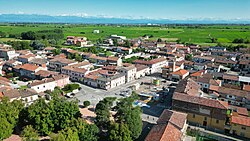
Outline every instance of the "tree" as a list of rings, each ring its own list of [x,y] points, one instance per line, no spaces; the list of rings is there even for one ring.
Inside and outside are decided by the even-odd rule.
[[[36,33],[32,31],[27,31],[29,32],[22,32],[21,35],[22,39],[25,40],[35,40],[36,38]]]
[[[94,124],[88,124],[86,123],[85,125],[78,129],[78,133],[80,140],[81,141],[87,141],[85,140],[92,141],[97,141],[98,139],[98,135],[99,131],[98,127]]]
[[[157,42],[162,42],[162,39],[160,38],[158,38]]]
[[[59,49],[56,49],[52,50],[52,52],[54,55],[58,55],[61,54],[61,50]]]
[[[39,50],[43,50],[45,46],[45,44],[38,40],[34,40],[36,41],[32,41],[30,45],[32,47],[34,48],[32,49]]]
[[[1,124],[0,125],[0,140],[2,140],[9,137],[9,135],[10,137],[13,131],[14,126],[10,123],[8,122],[6,118],[2,117],[0,117]]]
[[[90,106],[90,101],[84,101],[83,104],[85,108],[89,106]]]
[[[0,129],[0,140],[2,140],[9,137],[12,133],[14,129],[17,125],[17,124],[19,117],[20,112],[24,107],[24,106],[21,101],[13,100],[15,101],[10,102],[8,98],[7,97],[3,97],[0,103],[0,122],[1,120]]]
[[[102,129],[106,129],[109,126],[110,122],[110,115],[111,117],[109,110],[110,112],[112,105],[113,107],[113,102],[117,99],[114,97],[107,97],[102,100],[100,101],[99,102],[96,106],[95,112],[97,116],[96,117],[96,122],[95,122],[98,127]]]
[[[117,39],[113,39],[113,44],[114,46],[118,46],[118,40]]]
[[[71,128],[67,127],[67,128],[61,131],[60,131],[59,135],[60,133],[64,136],[65,140],[66,141],[79,141],[78,131],[74,128]]]
[[[127,124],[128,127],[131,132],[131,136],[133,139],[137,139],[140,135],[142,131],[142,122],[141,115],[142,111],[141,111],[140,107],[133,107],[132,105],[134,101],[135,100],[139,97],[133,91],[133,93],[130,97],[122,99],[118,102],[116,107],[115,107],[117,112],[115,116],[115,118],[116,122],[121,123]]]
[[[0,38],[5,38],[6,37],[6,33],[1,31],[0,32]]]
[[[185,59],[189,61],[191,61],[193,57],[193,55],[191,54],[187,54],[186,56],[185,54]]]
[[[48,135],[53,132],[57,132],[71,125],[72,120],[76,119],[81,116],[77,103],[73,101],[68,101],[64,98],[55,97],[48,103],[46,103],[44,99],[40,99],[28,107],[27,113],[28,117],[23,121],[29,121],[27,122],[31,125],[38,131],[42,134]]]
[[[75,60],[80,62],[84,60],[83,59],[82,56],[77,53],[73,56],[75,56]]]
[[[38,132],[30,125],[27,125],[23,130],[21,134],[23,141],[37,141],[39,136]]]
[[[131,134],[130,130],[129,130],[127,125],[123,123],[112,123],[110,127],[108,135],[110,137],[108,137],[110,141],[132,141],[132,139],[130,135]]]
[[[211,42],[213,43],[217,43],[217,38],[211,38]]]
[[[124,46],[126,47],[130,47],[131,45],[131,43],[127,40],[125,40]]]

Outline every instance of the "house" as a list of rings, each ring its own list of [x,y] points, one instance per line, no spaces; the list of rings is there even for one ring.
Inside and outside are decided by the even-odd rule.
[[[137,70],[136,69],[135,65],[127,63],[124,63],[123,66],[117,67],[116,69],[119,73],[124,74],[125,74],[125,76],[126,78],[125,77],[126,83],[127,83],[131,81],[135,80]]]
[[[122,47],[117,47],[116,50],[118,53],[129,54],[130,54],[134,51],[133,50],[132,48]]]
[[[47,65],[48,63],[47,59],[39,58],[35,58],[31,60],[28,62],[28,63],[36,65],[44,68],[47,69]]]
[[[20,71],[20,76],[32,79],[35,79],[36,78],[35,73],[39,71],[40,70],[45,70],[45,68],[40,67],[36,65],[30,64],[23,64],[25,65],[21,65],[19,71],[20,69],[19,73]]]
[[[66,43],[68,45],[74,45],[82,47],[86,46],[88,43],[87,38],[85,37],[81,37],[71,36],[67,36]]]
[[[135,78],[138,79],[147,75],[149,75],[150,71],[149,72],[149,67],[145,65],[136,64],[135,66],[136,68],[136,74]]]
[[[27,89],[23,90],[19,90],[20,96],[21,94],[21,99],[25,105],[26,106],[32,105],[31,104],[35,101],[39,99],[39,96],[37,92],[32,89]]]
[[[105,89],[105,90],[114,88],[121,85],[125,84],[125,75],[117,72],[118,71],[114,71],[99,69],[97,69],[90,72],[84,76],[84,84],[97,88]]]
[[[47,53],[53,53],[51,52],[57,48],[54,47],[48,47],[44,48],[44,51]]]
[[[188,71],[184,69],[181,69],[177,71],[171,73],[170,79],[174,81],[178,81],[184,79],[189,75],[189,71]]]
[[[61,74],[57,75],[56,75],[49,78],[45,78],[41,80],[36,80],[32,82],[29,85],[28,83],[28,87],[34,90],[38,93],[39,93],[49,90],[49,91],[53,91],[55,87],[59,87],[61,88],[68,84],[69,84],[70,80],[69,82],[69,76]]]
[[[187,119],[188,123],[191,124],[208,128],[221,131],[223,132],[225,128],[226,120],[227,122],[227,117],[228,103],[224,101],[215,100],[211,99],[189,95],[181,93],[175,92],[173,95],[172,104],[173,110],[184,112],[188,114]]]
[[[93,30],[93,33],[98,34],[101,32],[98,30]]]
[[[226,101],[230,104],[232,105],[243,106],[247,106],[247,101],[249,101],[250,99],[250,93],[246,91],[235,89],[223,87],[219,87],[218,90],[214,90],[219,94],[219,100]]]
[[[231,127],[230,132],[231,134],[240,136],[248,138],[250,138],[250,117],[246,116],[236,115],[237,116],[232,116],[231,119],[230,124],[231,122]]]
[[[148,66],[150,70],[150,74],[156,73],[157,72],[161,72],[161,68],[166,65],[167,65],[167,61],[164,57],[160,57],[160,58],[153,59],[148,61],[144,60],[136,60],[132,62],[135,64],[145,65]]]
[[[40,79],[42,79],[51,77],[55,75],[58,75],[58,72],[51,71],[45,70],[39,70],[39,71],[35,73],[36,79],[42,80]]]
[[[207,77],[199,77],[196,79],[195,80],[201,87],[202,91],[207,92],[209,91],[210,85],[219,86],[221,86],[221,81],[212,79]]]
[[[26,55],[22,55],[18,56],[18,61],[23,63],[23,64],[27,63],[36,57],[36,55],[32,54],[28,54]]]
[[[90,63],[88,62],[90,61],[83,61],[83,62],[68,66],[64,66],[62,69],[61,73],[66,75],[70,76],[70,79],[74,81],[83,82],[83,79],[85,75],[90,69],[94,68],[94,66]]]
[[[224,47],[209,47],[209,51],[226,51],[226,48]]]
[[[64,58],[55,58],[50,60],[49,61],[49,70],[61,72],[61,70],[63,67],[73,65],[78,63],[76,62],[75,61]]]
[[[198,55],[194,56],[192,60],[197,63],[211,62],[214,62],[215,58],[214,57],[206,56],[201,56]]]
[[[2,91],[3,96],[8,97],[10,101],[11,102],[15,100],[21,100],[21,95],[17,89],[12,89],[8,88],[10,89],[4,89],[6,90]]]
[[[187,119],[187,114],[175,111],[165,110],[164,110],[158,120],[156,125],[154,125],[148,134],[145,140],[146,141],[179,141],[183,140],[183,137],[186,131],[187,127],[186,121]]]
[[[111,39],[115,39],[126,40],[126,37],[124,36],[112,35],[111,34],[109,38]]]
[[[198,97],[201,96],[201,92],[200,87],[201,89],[200,85],[193,80],[189,78],[185,79],[184,79],[180,81],[176,87],[176,88],[175,92],[187,94],[187,95],[198,96]]]
[[[14,49],[0,49],[0,58],[5,58],[3,59],[9,60],[14,58],[18,56],[18,55],[15,51]]]

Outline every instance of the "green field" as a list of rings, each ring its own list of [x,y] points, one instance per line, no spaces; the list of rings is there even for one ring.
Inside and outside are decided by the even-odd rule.
[[[250,39],[250,25],[220,25],[200,26],[196,28],[193,25],[192,27],[184,26],[155,27],[125,26],[116,26],[94,25],[74,25],[52,24],[39,24],[11,25],[0,25],[0,30],[8,34],[19,34],[23,32],[30,31],[36,31],[43,30],[62,29],[65,37],[70,35],[77,36],[83,36],[87,37],[90,41],[95,41],[99,38],[105,38],[112,34],[122,35],[128,38],[137,38],[144,35],[153,35],[152,40],[160,38],[166,39],[168,41],[173,41],[177,39],[181,39],[181,42],[185,42],[194,43],[205,45],[210,45],[211,43],[210,38],[217,38],[217,42],[229,44],[236,38]],[[99,34],[92,33],[94,29],[100,30]],[[1,40],[3,41],[9,40],[5,38]]]

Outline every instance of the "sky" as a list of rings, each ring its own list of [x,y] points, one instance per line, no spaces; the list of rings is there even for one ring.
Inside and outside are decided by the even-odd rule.
[[[61,15],[84,16],[113,17],[120,18],[129,18],[138,19],[142,18],[157,19],[201,19],[205,18],[214,19],[250,19],[250,0],[0,0],[0,14],[31,14],[54,15]]]

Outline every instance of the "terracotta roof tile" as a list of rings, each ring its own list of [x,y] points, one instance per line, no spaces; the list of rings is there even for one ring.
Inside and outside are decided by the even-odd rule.
[[[246,126],[250,127],[250,117],[242,116],[232,116],[231,121],[232,123]]]
[[[182,69],[171,73],[172,74],[182,76],[187,75],[185,74],[190,73],[186,70]]]
[[[40,67],[32,64],[25,64],[20,67],[20,68],[25,70],[34,71]]]
[[[175,92],[173,96],[173,100],[175,100],[191,103],[197,104],[209,107],[217,108],[222,109],[228,109],[228,103],[224,101],[215,100],[211,99],[209,99],[201,97],[193,96]]]

